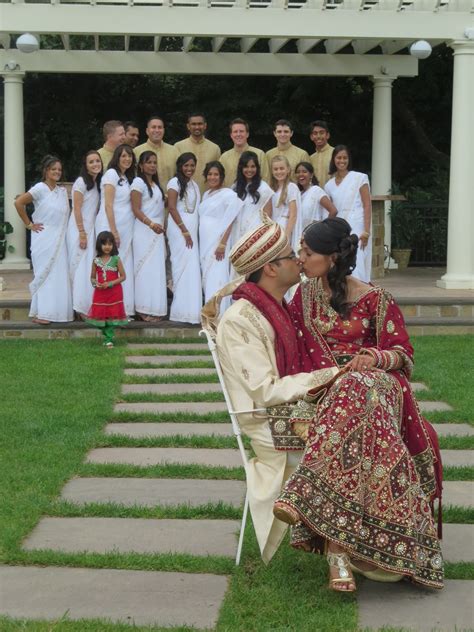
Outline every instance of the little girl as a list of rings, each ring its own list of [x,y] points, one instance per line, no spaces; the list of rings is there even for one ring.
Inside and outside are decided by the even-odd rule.
[[[104,347],[113,348],[114,327],[127,324],[127,317],[124,309],[122,284],[126,277],[123,265],[118,255],[118,249],[113,234],[108,231],[103,231],[97,236],[96,245],[97,255],[92,264],[91,275],[91,280],[94,290],[92,305],[87,317],[87,322],[101,329],[104,336]]]
[[[271,161],[271,187],[274,192],[272,199],[272,219],[276,222],[284,229],[295,252],[299,250],[299,243],[302,232],[301,225],[301,195],[297,185],[290,180],[291,172],[291,167],[286,157],[278,155],[273,157]]]

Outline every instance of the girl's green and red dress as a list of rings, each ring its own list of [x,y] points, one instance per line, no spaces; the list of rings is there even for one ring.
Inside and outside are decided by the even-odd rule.
[[[91,324],[101,328],[107,325],[117,326],[124,325],[128,322],[124,307],[123,298],[123,290],[121,284],[116,284],[111,287],[103,289],[95,287],[92,304],[87,317],[87,321]],[[101,283],[115,281],[119,275],[118,266],[119,256],[113,255],[105,264],[98,256],[94,261],[96,265],[96,279],[97,283]]]

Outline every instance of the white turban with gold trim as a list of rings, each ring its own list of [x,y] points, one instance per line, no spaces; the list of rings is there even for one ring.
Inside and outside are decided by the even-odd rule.
[[[274,259],[289,246],[289,242],[285,232],[280,225],[272,221],[267,220],[252,231],[244,235],[233,247],[229,254],[229,258],[233,266],[238,274],[247,276],[258,270]]]

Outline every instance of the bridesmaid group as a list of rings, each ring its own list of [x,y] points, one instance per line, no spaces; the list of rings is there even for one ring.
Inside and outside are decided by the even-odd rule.
[[[344,145],[335,146],[329,168],[330,178],[324,188],[319,186],[312,163],[304,161],[297,164],[293,171],[285,155],[275,155],[270,162],[270,183],[263,181],[257,153],[245,150],[240,157],[233,187],[225,187],[225,170],[220,161],[208,162],[203,173],[207,188],[202,196],[196,180],[196,157],[192,152],[183,153],[176,162],[176,171],[163,192],[158,179],[156,152],[143,152],[137,162],[133,149],[126,143],[116,148],[105,174],[99,153],[93,149],[84,156],[80,172],[72,188],[72,213],[66,190],[60,183],[63,173],[60,158],[46,155],[41,166],[42,180],[15,200],[15,206],[27,229],[31,231],[31,254],[34,276],[30,289],[32,295],[30,317],[39,325],[85,318],[91,306],[93,290],[90,280],[91,265],[95,256],[95,236],[105,230],[113,233],[126,274],[123,289],[125,311],[129,319],[133,317],[149,322],[160,321],[168,315],[168,289],[173,295],[168,319],[179,322],[199,323],[202,304],[233,278],[227,255],[233,244],[269,216],[284,228],[295,251],[299,251],[299,242],[304,228],[312,222],[338,215],[347,220],[356,234],[360,235],[360,247],[354,276],[365,282],[370,280],[371,246],[371,209],[369,183],[366,175],[352,170],[350,150]],[[35,209],[30,219],[25,206],[32,203]],[[223,301],[222,310],[229,306]]]

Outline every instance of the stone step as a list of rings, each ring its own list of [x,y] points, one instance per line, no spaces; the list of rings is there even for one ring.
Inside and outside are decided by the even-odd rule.
[[[194,507],[221,502],[236,507],[240,507],[244,500],[246,488],[245,482],[233,480],[132,478],[93,477],[89,478],[76,478],[69,481],[63,488],[60,499],[80,505],[92,503],[113,503],[129,507],[136,506],[148,507],[185,505]]]
[[[237,542],[236,536],[240,527],[240,521],[203,519],[203,520],[111,518],[68,518],[46,517],[41,520],[23,544],[23,549],[28,550],[47,549],[72,553],[86,552],[101,553],[116,552],[125,553],[158,554],[175,553],[202,556],[213,555],[235,557]]]
[[[172,383],[170,384],[123,384],[121,390],[122,394],[139,393],[170,394],[195,393],[223,392],[219,383],[206,383],[202,384],[196,383]]]
[[[185,423],[170,423],[166,422],[160,423],[142,423],[110,423],[105,428],[105,434],[110,435],[118,435],[136,438],[145,437],[167,437],[179,435],[182,436],[220,436],[227,437],[232,436],[232,427],[230,423],[201,423],[197,422]]]
[[[474,580],[446,580],[444,590],[433,590],[415,586],[403,581],[395,583],[382,583],[360,580],[358,583],[357,598],[359,609],[359,629],[376,630],[388,628],[401,629],[414,632],[427,632],[440,631],[444,632],[467,631],[473,629],[473,602]]]
[[[454,563],[457,562],[465,562],[474,563],[474,524],[444,524],[443,529],[442,550],[445,561]]]
[[[411,385],[413,391],[416,392],[425,391],[429,390],[427,386],[423,383],[419,382],[412,382]]]
[[[209,352],[209,346],[205,343],[155,343],[150,342],[150,343],[127,343],[127,349],[132,349],[136,350],[147,349],[159,351],[166,351],[170,350],[179,351],[196,350]]]
[[[168,413],[180,413],[203,414],[222,412],[227,412],[226,402],[144,402],[138,402],[134,403],[119,403],[114,406],[114,412],[143,413],[155,414]]]
[[[448,507],[449,505],[453,505],[468,508],[474,508],[474,481],[443,481],[443,507]]]
[[[31,619],[61,620],[67,612],[67,618],[72,620],[85,619],[109,619],[113,622],[132,625],[169,627],[176,626],[194,626],[200,629],[211,629],[215,627],[220,607],[228,586],[228,577],[220,575],[127,570],[50,567],[0,566],[0,584],[2,588],[2,598],[0,602],[0,614],[14,618]]]
[[[239,450],[234,449],[171,448],[118,448],[100,448],[92,450],[86,457],[86,463],[106,463],[127,464],[145,467],[153,465],[180,464],[196,464],[206,466],[217,466],[230,468],[243,466]]]
[[[156,365],[161,365],[190,362],[212,362],[212,357],[209,355],[156,355],[152,356],[140,355],[133,355],[125,357],[128,364],[142,364],[146,363]]]
[[[184,376],[195,376],[216,375],[215,369],[209,368],[183,368],[179,369],[169,368],[149,368],[139,369],[129,368],[124,370],[124,375],[135,376],[160,377],[177,375]]]
[[[440,437],[451,436],[474,436],[474,427],[469,424],[465,423],[458,424],[452,423],[446,423],[442,424],[432,424],[437,433]]]
[[[419,401],[418,403],[421,411],[427,413],[425,412],[447,411],[451,411],[454,409],[450,405],[444,402],[434,401]]]
[[[474,450],[451,450],[447,449],[445,450],[441,450],[441,455],[443,466],[446,467],[450,466],[455,467],[467,466],[472,467],[474,466]]]

